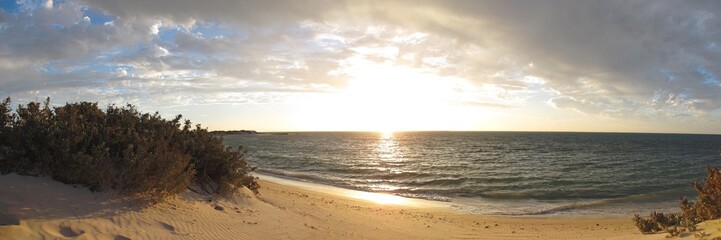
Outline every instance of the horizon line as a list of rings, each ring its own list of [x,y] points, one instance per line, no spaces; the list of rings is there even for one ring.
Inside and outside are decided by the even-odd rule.
[[[211,130],[214,131],[255,131],[259,134],[268,133],[382,133],[386,132],[399,133],[409,133],[432,132],[476,132],[519,133],[588,133],[611,134],[662,134],[685,135],[721,135],[721,133],[704,133],[682,132],[639,132],[607,131],[575,131],[531,130],[412,130],[390,131],[359,130],[304,130],[282,131],[262,131],[250,129],[235,129],[231,130]]]

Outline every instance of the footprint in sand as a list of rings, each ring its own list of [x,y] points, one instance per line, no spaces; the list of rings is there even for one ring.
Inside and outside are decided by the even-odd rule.
[[[80,230],[81,231],[76,231],[69,227],[65,226],[60,226],[62,227],[59,227],[58,231],[63,237],[70,238],[74,238],[84,234],[84,231]]]
[[[177,230],[174,226],[164,222],[159,222],[162,227],[172,233],[178,235],[189,235],[188,233],[184,233]]]
[[[130,238],[122,235],[118,235],[114,237],[114,240],[133,240]]]
[[[173,232],[175,231],[175,227],[171,225],[164,222],[159,222],[163,228],[164,228],[169,231]]]

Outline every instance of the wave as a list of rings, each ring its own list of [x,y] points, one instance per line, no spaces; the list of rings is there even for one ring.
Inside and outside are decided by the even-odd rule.
[[[592,200],[581,200],[564,204],[553,201],[533,200],[529,195],[522,193],[507,193],[503,198],[493,197],[480,197],[476,196],[471,198],[473,202],[457,202],[456,198],[450,196],[469,191],[470,186],[458,188],[431,187],[423,188],[402,187],[398,189],[375,191],[371,187],[362,185],[362,181],[353,181],[333,176],[273,169],[257,169],[256,172],[277,177],[291,179],[300,181],[311,182],[364,191],[381,192],[406,197],[445,202],[452,202],[458,208],[468,212],[497,215],[516,216],[526,216],[545,215],[589,209],[600,208],[606,206],[649,202],[667,197],[668,193],[661,192],[631,195],[623,197]],[[431,183],[440,184],[456,184],[460,181],[464,181],[468,179],[437,179],[426,181],[416,181],[420,185]]]
[[[254,171],[256,172],[267,175],[294,180],[308,182],[318,183],[341,187],[348,188],[355,188],[354,185],[344,179],[327,175],[321,175],[313,173],[306,173],[296,172],[274,169],[269,169],[259,168]]]
[[[718,148],[721,144],[721,136],[621,134],[492,132],[427,132],[398,134],[391,139],[379,140],[377,133],[299,133],[286,136],[266,136],[262,138],[228,136],[224,141],[230,146],[242,145],[248,149],[248,162],[259,168],[257,172],[273,176],[358,190],[382,192],[409,197],[458,202],[467,200],[481,204],[480,212],[498,211],[511,215],[537,215],[564,212],[592,212],[597,210],[631,206],[643,209],[660,203],[669,206],[680,196],[693,193],[688,183],[703,176],[704,166],[718,163]],[[387,142],[393,142],[392,148],[383,148]],[[392,160],[384,155],[393,152]],[[662,188],[662,193],[651,193]]]
[[[573,211],[576,210],[592,208],[597,208],[617,204],[630,203],[642,201],[647,201],[661,198],[659,197],[662,195],[658,193],[652,193],[648,194],[641,194],[626,196],[627,197],[592,200],[575,202],[553,207],[537,210],[531,210],[520,212],[514,212],[500,213],[497,215],[542,215]]]

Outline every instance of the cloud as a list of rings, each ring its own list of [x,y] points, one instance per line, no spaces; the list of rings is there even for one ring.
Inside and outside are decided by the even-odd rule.
[[[721,118],[720,46],[721,4],[711,1],[429,1],[348,1],[134,0],[122,1],[100,0],[25,3],[17,13],[0,10],[0,76],[0,94],[30,97],[51,93],[70,99],[80,90],[94,92],[93,97],[109,101],[121,99],[131,102],[188,103],[179,97],[217,103],[282,102],[295,93],[332,92],[345,88],[353,64],[387,64],[467,80],[479,90],[468,104],[503,109],[543,102],[560,110],[571,109],[586,114],[617,118],[661,119],[676,116],[693,116],[712,120]],[[96,12],[109,20],[100,24],[87,12]]]
[[[143,18],[152,16],[169,19],[176,22],[185,22],[197,20],[226,21],[238,22],[255,26],[280,22],[292,24],[299,20],[320,20],[324,15],[341,9],[346,5],[346,1],[336,1],[324,0],[308,2],[304,1],[289,1],[281,0],[259,1],[217,0],[206,2],[187,0],[169,1],[165,0],[155,1],[131,0],[120,2],[109,0],[91,0],[86,3],[92,7],[102,9],[113,15],[123,18]]]
[[[603,108],[599,106],[592,103],[577,100],[573,98],[569,97],[561,97],[557,98],[551,99],[550,103],[558,108],[566,108],[575,110],[581,112],[592,114],[598,114],[602,112]]]
[[[525,73],[543,78],[548,86],[562,95],[588,104],[574,106],[589,112],[598,112],[595,106],[607,102],[616,102],[622,106],[612,105],[606,107],[634,109],[630,104],[643,104],[652,99],[658,90],[684,95],[690,100],[707,103],[693,108],[700,111],[711,111],[721,108],[716,99],[720,98],[721,86],[707,84],[703,75],[694,69],[702,67],[712,76],[717,76],[721,69],[711,66],[721,58],[721,52],[709,50],[709,45],[718,41],[721,33],[718,29],[719,19],[716,15],[721,5],[711,2],[682,3],[670,1],[643,2],[611,1],[596,2],[570,1],[541,1],[527,2],[501,1],[488,3],[458,2],[443,3],[446,9],[458,16],[477,17],[476,24],[466,26],[469,32],[457,37],[471,36],[464,41],[479,43],[482,47],[487,43],[504,47],[503,52],[516,62],[534,64],[533,69],[524,69]],[[668,81],[668,75],[674,76],[677,81]]]

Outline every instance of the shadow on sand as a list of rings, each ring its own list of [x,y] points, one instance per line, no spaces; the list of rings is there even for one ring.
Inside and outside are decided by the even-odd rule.
[[[111,191],[94,193],[84,187],[64,184],[45,177],[22,176],[15,174],[0,175],[0,214],[10,219],[14,217],[21,220],[36,219],[57,219],[80,218],[107,217],[130,211],[139,211],[148,205],[133,200],[121,197],[118,193]]]

